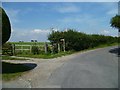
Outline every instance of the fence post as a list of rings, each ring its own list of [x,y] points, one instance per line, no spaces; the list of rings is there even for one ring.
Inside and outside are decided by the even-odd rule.
[[[30,45],[30,53],[32,53],[32,45]]]
[[[45,53],[47,53],[47,43],[45,41],[45,46],[44,44],[45,49]]]
[[[58,52],[60,52],[60,44],[58,42]]]
[[[21,44],[21,50],[23,53],[23,46]]]
[[[65,53],[65,40],[64,38],[63,45],[64,51]]]
[[[52,52],[51,52],[53,55],[54,51],[54,46],[52,44]]]
[[[12,44],[13,55],[15,55],[15,44]]]

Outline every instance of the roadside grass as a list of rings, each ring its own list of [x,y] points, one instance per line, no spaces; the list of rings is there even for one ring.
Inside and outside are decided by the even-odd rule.
[[[75,51],[68,51],[64,52],[61,52],[53,54],[48,53],[50,54],[37,54],[39,55],[35,54],[37,55],[31,54],[20,54],[16,56],[20,57],[24,57],[37,58],[48,59],[55,58],[68,55],[73,53]]]
[[[83,52],[96,49],[108,47],[113,46],[118,46],[118,43],[114,43],[110,44],[106,44],[100,45],[95,47],[82,50],[74,53],[74,54],[77,53]]]
[[[29,59],[21,58],[13,57],[11,56],[3,55],[2,58],[2,60],[27,60]]]
[[[2,75],[2,80],[4,81],[8,81],[16,79],[16,78],[21,76],[23,73],[24,72],[19,72],[17,73],[5,74],[0,75],[1,77]]]
[[[117,43],[114,43],[110,44],[105,44],[101,45],[91,48],[89,48],[81,51],[83,51],[93,50],[96,49],[103,48],[111,46],[117,46],[119,44]]]
[[[2,62],[2,72],[1,76],[2,74],[2,78],[5,82],[6,81],[12,80],[20,76],[26,72],[32,69],[34,69],[28,66],[23,65],[25,64],[16,64],[4,62]]]

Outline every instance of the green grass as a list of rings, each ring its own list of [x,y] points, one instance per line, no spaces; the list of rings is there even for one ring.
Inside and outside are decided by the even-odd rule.
[[[55,58],[63,56],[68,55],[73,53],[73,51],[65,51],[67,52],[63,52],[52,54],[40,54],[36,55],[30,54],[20,54],[16,56],[24,57],[37,58],[41,58],[46,59]]]
[[[32,68],[29,67],[22,64],[16,64],[10,63],[2,62],[2,72],[1,76],[2,74],[2,78],[5,82],[6,81],[12,80],[20,76],[27,71],[31,70]]]
[[[2,60],[29,60],[24,58],[19,58],[8,56],[4,55],[6,56],[2,56]]]
[[[2,74],[2,80],[4,81],[8,81],[16,79],[16,78],[21,76],[23,73],[24,72],[20,72],[18,73],[5,74]],[[1,73],[0,75],[1,77]]]

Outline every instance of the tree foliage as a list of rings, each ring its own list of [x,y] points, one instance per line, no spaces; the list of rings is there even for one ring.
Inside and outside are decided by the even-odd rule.
[[[58,31],[52,31],[52,32],[50,35],[49,33],[48,40],[50,40],[51,44],[56,44],[57,46],[58,42],[61,46],[63,43],[62,41],[61,43],[61,39],[65,39],[65,47],[67,51],[70,50],[72,50],[79,51],[84,49],[96,47],[96,46],[104,44],[110,44],[116,42],[117,42],[117,36],[116,38],[111,36],[107,36],[94,34],[91,35],[80,32],[75,31],[77,30],[70,29],[67,31],[60,31],[62,32]]]
[[[110,22],[112,27],[114,27],[120,30],[120,15],[117,15],[113,17]]]
[[[0,28],[0,33],[2,33],[2,44],[3,44],[9,40],[11,33],[11,27],[9,19],[5,11],[0,7],[0,21],[2,24],[1,23],[2,26]],[[2,29],[2,30],[1,31],[1,29]]]

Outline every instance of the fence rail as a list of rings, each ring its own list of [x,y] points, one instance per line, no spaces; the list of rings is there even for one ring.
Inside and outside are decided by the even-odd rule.
[[[32,47],[35,46],[39,47],[40,50],[45,51],[45,53],[47,53],[47,49],[46,51],[47,46],[45,44],[43,45],[20,45],[14,44],[12,45],[13,47],[13,52],[15,53],[19,51],[23,51],[21,52],[27,51],[31,53],[32,51]]]
[[[16,50],[20,50],[22,51],[27,50],[31,50],[29,49],[14,49]]]

